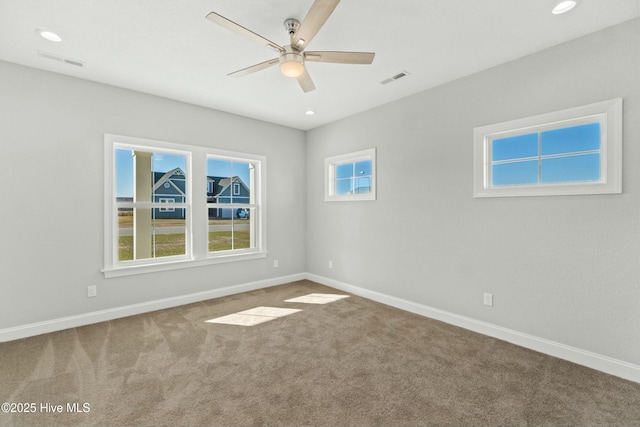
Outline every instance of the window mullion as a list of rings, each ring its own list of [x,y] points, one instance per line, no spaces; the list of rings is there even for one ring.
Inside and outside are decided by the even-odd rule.
[[[356,182],[356,162],[355,160],[352,164],[352,168],[351,185],[351,194],[355,194],[356,186],[355,188]]]
[[[542,181],[542,133],[538,131],[538,183],[539,185]]]
[[[191,216],[191,229],[189,230],[191,237],[193,259],[205,258],[207,254],[208,236],[208,212],[206,196],[207,192],[206,165],[206,154],[197,152],[193,153],[191,165],[191,176],[190,195],[192,203]]]

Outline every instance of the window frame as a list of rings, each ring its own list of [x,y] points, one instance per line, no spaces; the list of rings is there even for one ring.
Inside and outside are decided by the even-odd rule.
[[[233,200],[235,196],[241,194],[241,184],[237,182],[233,181],[234,176],[230,176],[231,182],[229,185],[229,196],[232,201],[219,203],[206,203],[207,212],[211,209],[230,209],[232,224],[232,233],[235,233],[234,223],[237,219],[235,215],[236,208],[246,208],[250,210],[250,217],[256,214],[256,218],[251,218],[250,227],[256,226],[256,231],[261,229],[260,224],[256,225],[254,221],[260,221],[261,217],[255,213],[265,208],[260,205],[261,196],[259,191],[254,193],[256,195],[251,197],[248,203],[237,202]],[[261,166],[257,160],[244,157],[239,157],[228,152],[224,153],[218,151],[217,153],[209,152],[204,160],[214,159],[238,163],[246,163],[252,165],[254,170],[253,174],[255,182],[245,184],[259,184],[260,180],[257,176],[260,174]],[[209,251],[208,246],[209,242],[207,238],[207,244],[208,256],[211,258],[222,258],[229,255],[234,256],[254,253],[260,244],[259,240],[263,240],[265,236],[258,236],[257,231],[250,238],[250,248],[225,249],[214,251]],[[236,185],[238,189],[238,194],[235,192]],[[246,197],[241,195],[240,199],[244,199]],[[253,192],[252,188],[249,192]],[[255,197],[253,201],[250,200]]]
[[[377,178],[376,157],[376,148],[373,148],[329,157],[325,157],[325,175],[324,179],[325,183],[325,201],[372,201],[377,199],[377,195],[376,182]],[[367,193],[358,193],[342,195],[336,194],[336,168],[341,165],[359,162],[360,161],[371,161],[371,190]]]
[[[105,181],[104,185],[104,267],[102,271],[106,278],[200,266],[214,264],[263,258],[267,257],[266,235],[266,156],[235,152],[199,146],[181,144],[113,134],[104,134]],[[173,203],[173,209],[185,208],[186,232],[187,247],[185,255],[146,259],[135,262],[122,262],[118,260],[118,208],[129,204],[116,201],[116,185],[115,156],[116,148],[127,148],[150,152],[159,151],[187,155],[185,175],[187,203]],[[233,158],[239,161],[251,162],[256,169],[252,191],[255,191],[254,212],[255,218],[254,247],[249,249],[230,250],[219,253],[208,251],[208,244],[207,173],[206,163],[209,156]],[[144,207],[161,208],[160,203],[146,203]],[[201,196],[193,198],[194,194]]]
[[[618,194],[622,192],[622,98],[614,99],[525,118],[474,128],[474,197],[506,197],[595,194]],[[495,139],[547,131],[596,122],[600,123],[600,180],[565,183],[543,183],[519,185],[491,186],[491,143]]]

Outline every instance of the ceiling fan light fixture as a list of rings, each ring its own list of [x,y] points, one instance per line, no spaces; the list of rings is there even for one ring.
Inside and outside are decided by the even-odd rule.
[[[560,0],[562,1],[558,1],[552,11],[553,14],[556,15],[562,14],[568,12],[576,7],[578,3],[578,0]]]
[[[280,69],[283,75],[289,77],[296,78],[302,75],[305,70],[303,58],[301,54],[297,53],[286,53],[280,56]]]

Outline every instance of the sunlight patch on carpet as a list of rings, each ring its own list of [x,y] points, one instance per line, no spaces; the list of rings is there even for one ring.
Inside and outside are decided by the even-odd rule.
[[[208,320],[205,322],[209,323],[248,326],[253,326],[282,317],[287,316],[303,310],[295,309],[271,307],[264,307],[262,306],[232,314]]]
[[[324,304],[336,301],[344,298],[348,298],[350,295],[327,294],[321,293],[314,293],[286,300],[285,302],[310,303],[308,304]]]

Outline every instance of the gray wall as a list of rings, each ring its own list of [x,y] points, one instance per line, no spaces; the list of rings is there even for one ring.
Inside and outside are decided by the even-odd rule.
[[[305,133],[299,131],[139,93],[0,62],[0,125],[2,186],[0,280],[0,329],[23,325],[306,272],[394,296],[640,365],[640,262],[640,169],[634,165],[640,162],[640,20],[635,20]],[[267,155],[268,161],[268,258],[259,260],[108,279],[103,279],[103,133],[118,134]],[[472,128],[617,97],[624,97],[624,193],[620,195],[491,199],[473,199]],[[377,146],[378,150],[378,201],[325,204],[323,192],[323,157]],[[495,294],[495,307],[482,306],[483,291]],[[86,298],[87,285],[98,285],[98,298]],[[273,260],[278,258],[280,267],[273,269]]]
[[[639,365],[640,359],[640,166],[640,20],[635,20],[520,59],[313,130],[307,133],[307,271],[330,279],[404,299]],[[473,199],[473,128],[480,126],[615,98],[624,98],[623,195]],[[371,202],[323,202],[323,157],[377,146],[378,200]],[[483,306],[483,292],[494,293],[494,307]],[[333,260],[333,269],[328,269],[328,260]]]
[[[304,211],[305,174],[304,163],[304,132],[126,90],[7,63],[0,62],[0,125],[2,186],[0,280],[0,329],[179,296],[303,272],[305,267],[304,248],[305,217],[299,213]],[[266,259],[107,279],[103,278],[103,221],[104,133],[116,134],[265,155],[267,159],[268,247],[269,255]],[[97,298],[87,298],[87,285],[97,285]],[[279,268],[273,269],[273,259],[279,259]]]

